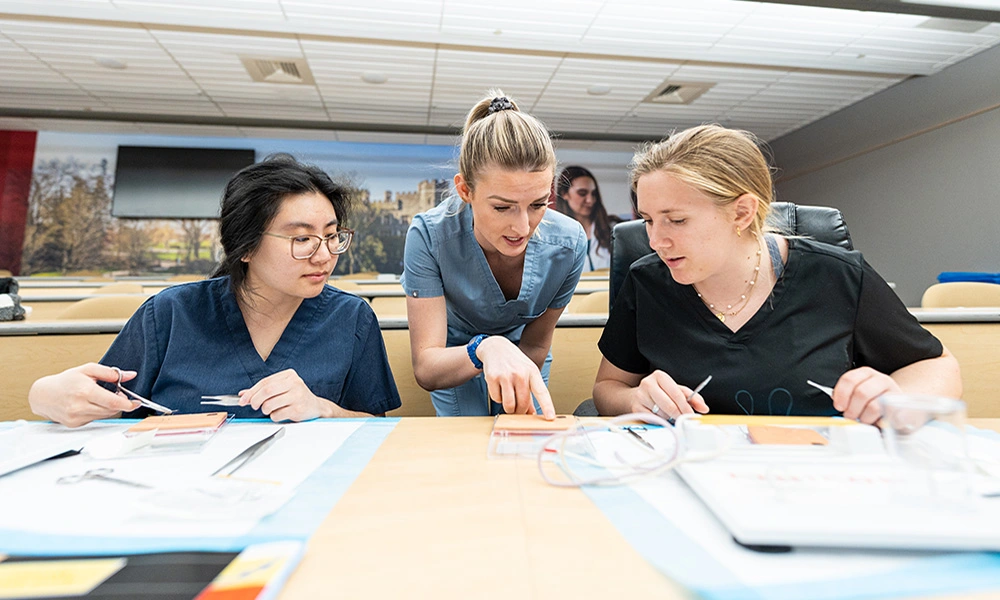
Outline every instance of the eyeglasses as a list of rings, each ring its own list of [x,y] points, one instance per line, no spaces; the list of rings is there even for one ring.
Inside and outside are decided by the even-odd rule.
[[[264,235],[290,240],[292,258],[298,260],[305,260],[311,258],[319,249],[324,240],[331,255],[338,255],[344,253],[349,247],[353,237],[354,230],[343,228],[337,232],[324,237],[310,234],[304,234],[289,236],[264,231]]]

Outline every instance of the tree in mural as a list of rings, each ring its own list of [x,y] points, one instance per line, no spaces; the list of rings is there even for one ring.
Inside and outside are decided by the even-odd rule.
[[[355,198],[349,222],[351,227],[356,232],[351,245],[342,260],[338,265],[337,272],[348,274],[363,271],[377,271],[375,264],[377,256],[384,251],[379,240],[372,235],[372,226],[377,217],[375,210],[357,194]]]
[[[29,210],[23,258],[26,274],[42,271],[69,271],[100,268],[104,263],[104,255],[110,223],[110,190],[105,160],[101,165],[87,166],[73,160],[67,161],[52,160],[37,166],[34,173],[31,192],[29,196]]]
[[[214,237],[211,233],[217,226],[216,221],[203,219],[180,219],[179,224],[183,236],[182,240],[184,249],[186,272],[208,273],[214,270],[216,262],[216,245],[214,241]],[[204,242],[209,242],[209,259],[201,258],[201,249]]]
[[[183,233],[183,237],[185,252],[185,260],[188,262],[198,260],[207,221],[198,219],[180,219],[180,226]]]
[[[400,273],[402,266],[402,251],[407,223],[402,223],[392,215],[369,202],[370,194],[363,186],[363,179],[356,173],[349,173],[338,178],[339,182],[352,190],[352,211],[346,225],[355,230],[355,235],[351,245],[338,263],[335,274],[349,274],[366,271],[385,273]]]
[[[111,213],[111,189],[113,178],[108,172],[106,160],[90,165],[71,159],[43,161],[35,167],[29,199],[29,208],[22,258],[23,274],[46,272],[97,272],[113,270],[138,274],[149,271],[166,270],[205,274],[213,270],[218,257],[218,244],[215,221],[200,219],[176,220],[141,220],[112,218]],[[201,256],[201,249],[207,242],[209,251],[208,259]]]
[[[152,267],[154,262],[150,247],[153,229],[147,222],[141,221],[117,220],[112,237],[111,250],[113,257],[107,264],[117,270],[124,270],[133,275],[138,275]]]

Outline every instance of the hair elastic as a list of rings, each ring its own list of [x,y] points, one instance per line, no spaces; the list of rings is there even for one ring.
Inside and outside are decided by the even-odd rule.
[[[501,96],[492,99],[488,109],[488,114],[492,114],[506,110],[512,110],[515,108],[512,102],[506,96]]]

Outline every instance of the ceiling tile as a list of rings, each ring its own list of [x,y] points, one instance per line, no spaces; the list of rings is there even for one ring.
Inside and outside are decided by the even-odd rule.
[[[1000,25],[992,24],[970,33],[919,28],[925,17],[731,0],[710,0],[694,3],[678,0],[509,0],[501,7],[472,0],[208,0],[52,0],[42,3],[16,2],[20,17],[0,20],[0,108],[134,113],[305,122],[339,122],[386,127],[461,126],[469,109],[490,88],[499,87],[554,130],[584,134],[648,135],[708,121],[749,128],[766,137],[780,135],[865,98],[914,74],[930,74],[1000,42]],[[315,85],[284,85],[252,82],[239,57],[305,58],[315,79]],[[691,105],[653,105],[642,101],[663,82],[714,83],[713,87]],[[299,133],[312,139],[363,139],[368,133],[303,130]],[[225,125],[208,134],[253,135],[249,129]],[[378,71],[387,78],[380,86],[363,82],[363,73]],[[107,69],[96,62],[105,57],[126,63],[124,70]],[[413,144],[451,137],[406,133]],[[66,124],[64,119],[21,119],[19,123]],[[154,131],[154,124],[123,124],[122,129]],[[587,94],[588,87],[607,86],[604,96]],[[172,131],[200,130],[198,126],[170,125]],[[44,18],[31,19],[31,6]]]

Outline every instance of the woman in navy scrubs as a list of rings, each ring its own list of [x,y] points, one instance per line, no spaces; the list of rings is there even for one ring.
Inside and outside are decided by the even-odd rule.
[[[325,285],[340,256],[349,246],[353,232],[340,225],[350,210],[350,194],[319,169],[299,163],[289,156],[281,154],[241,170],[228,184],[222,200],[219,235],[226,255],[213,279],[169,287],[146,301],[123,328],[99,364],[91,363],[36,380],[28,395],[34,413],[71,427],[124,413],[144,417],[148,410],[103,386],[119,381],[118,366],[128,389],[180,413],[207,412],[216,407],[201,405],[201,395],[240,394],[240,405],[229,409],[238,417],[269,417],[275,421],[299,421],[322,417],[370,416],[400,407],[400,400],[389,367],[377,319],[364,300]]]

